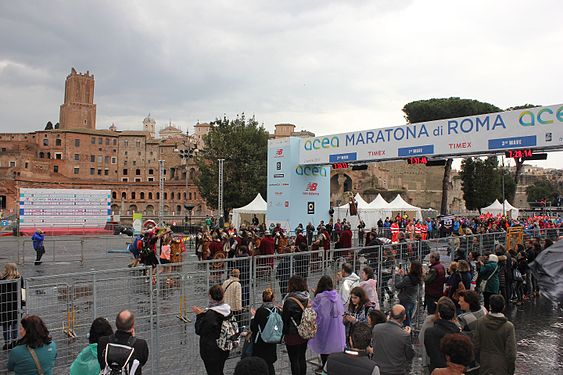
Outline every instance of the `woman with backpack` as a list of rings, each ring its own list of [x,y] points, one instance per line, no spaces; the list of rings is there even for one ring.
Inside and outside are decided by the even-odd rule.
[[[209,291],[209,305],[206,310],[201,307],[195,306],[191,310],[196,314],[195,333],[200,336],[199,344],[200,354],[205,366],[208,375],[224,375],[224,366],[230,351],[218,346],[222,335],[224,321],[232,322],[233,314],[229,305],[223,302],[224,292],[221,285],[213,285]],[[233,331],[238,331],[238,327],[236,327],[236,321],[234,321]]]
[[[277,361],[277,344],[281,342],[283,328],[281,322],[280,312],[274,304],[274,294],[271,288],[267,288],[262,294],[263,304],[257,309],[253,319],[251,320],[250,327],[252,333],[253,347],[253,355],[264,359],[268,366],[268,375],[275,375],[274,363]]]
[[[308,347],[314,352],[320,354],[322,364],[315,372],[320,373],[326,364],[329,354],[343,352],[346,346],[345,331],[342,321],[342,317],[344,313],[344,307],[340,298],[337,292],[334,288],[333,282],[331,277],[324,275],[320,279],[315,290],[315,296],[313,300],[312,306],[317,314],[317,333],[315,337],[308,342]]]
[[[282,314],[284,339],[291,365],[291,375],[306,375],[307,369],[305,352],[306,354],[307,344],[308,340],[301,337],[298,331],[298,328],[301,322],[303,314],[309,303],[309,296],[307,283],[300,275],[293,275],[288,282],[288,294],[284,302]]]
[[[358,323],[362,322],[367,324],[368,322],[369,309],[373,306],[370,301],[365,291],[362,287],[358,286],[352,289],[350,293],[350,297],[347,311],[344,312],[343,322],[345,327],[346,337],[346,343],[348,343],[353,331],[354,326]]]
[[[416,309],[418,296],[422,283],[423,275],[421,262],[417,261],[413,261],[410,265],[409,271],[406,275],[401,267],[398,272],[399,276],[403,276],[397,282],[395,286],[399,291],[398,297],[399,303],[405,307],[406,313],[405,326],[410,326]]]

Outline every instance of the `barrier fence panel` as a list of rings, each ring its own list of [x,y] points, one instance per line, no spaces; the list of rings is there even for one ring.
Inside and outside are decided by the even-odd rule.
[[[194,325],[196,317],[190,309],[194,306],[208,307],[208,290],[212,285],[224,283],[233,269],[239,269],[242,294],[242,311],[236,314],[241,326],[249,326],[250,309],[259,307],[262,302],[262,291],[267,288],[274,289],[275,301],[281,304],[290,276],[297,274],[306,278],[311,295],[321,276],[330,275],[338,288],[337,275],[345,262],[350,263],[357,275],[366,264],[374,269],[383,310],[387,310],[396,300],[394,284],[399,268],[407,270],[412,261],[417,260],[427,264],[430,251],[438,251],[446,266],[455,253],[451,238],[422,241],[409,241],[396,244],[271,255],[207,261],[188,260],[180,264],[163,264],[155,268],[145,267],[115,269],[26,278],[26,303],[23,309],[26,313],[38,315],[44,320],[58,348],[55,373],[67,373],[71,363],[88,343],[87,335],[92,321],[98,317],[106,317],[114,327],[115,316],[121,309],[130,308],[136,315],[136,335],[148,341],[150,350],[150,360],[142,371],[147,374],[200,374],[205,372],[199,353],[199,336],[195,335]],[[506,239],[505,233],[465,236],[465,244],[460,241],[458,250],[483,253],[494,249],[495,243],[502,244]],[[276,367],[280,373],[288,373],[289,361],[284,345],[279,345]],[[8,286],[12,281],[0,281],[0,307],[7,306]],[[226,373],[231,373],[240,355],[240,350],[234,350],[227,362]],[[556,236],[560,232],[547,230],[539,233],[544,239]],[[0,353],[0,361],[6,369],[7,351]],[[317,357],[315,353],[307,352],[308,361],[315,362]],[[21,298],[20,286],[17,282],[14,298]],[[418,319],[423,320],[422,307],[420,303]],[[417,328],[420,322],[414,322]]]

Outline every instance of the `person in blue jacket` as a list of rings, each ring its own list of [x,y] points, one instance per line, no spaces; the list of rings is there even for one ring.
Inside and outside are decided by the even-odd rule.
[[[40,229],[39,229],[33,234],[32,239],[33,243],[33,247],[36,252],[36,259],[34,264],[36,265],[40,265],[41,263],[41,259],[43,255],[45,252],[44,244],[43,244],[45,237],[45,236],[44,232]]]
[[[39,368],[40,367],[44,375],[53,375],[53,370],[57,353],[57,348],[55,343],[52,339],[47,328],[41,318],[35,315],[31,315],[22,319],[19,331],[21,337],[17,342],[15,347],[11,350],[8,360],[8,371],[14,371],[15,375],[28,375],[40,373]],[[37,359],[37,364],[34,358],[34,355]]]

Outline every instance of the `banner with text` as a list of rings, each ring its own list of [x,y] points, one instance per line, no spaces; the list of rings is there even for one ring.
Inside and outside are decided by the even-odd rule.
[[[404,125],[400,126],[360,131],[302,139],[299,149],[299,165],[345,162],[381,161],[393,159],[426,156],[449,156],[477,154],[492,154],[517,149],[529,148],[546,150],[563,146],[563,104],[473,116]]]

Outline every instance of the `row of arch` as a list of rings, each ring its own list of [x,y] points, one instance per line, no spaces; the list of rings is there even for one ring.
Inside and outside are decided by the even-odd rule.
[[[152,193],[154,192],[149,192],[145,193],[144,191],[137,194],[137,192],[133,191],[129,194],[125,191],[120,192],[120,199],[125,200],[129,199],[134,200],[138,199],[141,200],[154,200],[152,199],[160,200],[160,192]],[[167,193],[169,192],[163,192],[163,200],[196,200],[197,196],[196,192],[183,192],[183,195],[180,191],[175,194],[174,192]],[[114,201],[118,199],[118,194],[116,191],[112,191],[112,198]]]

